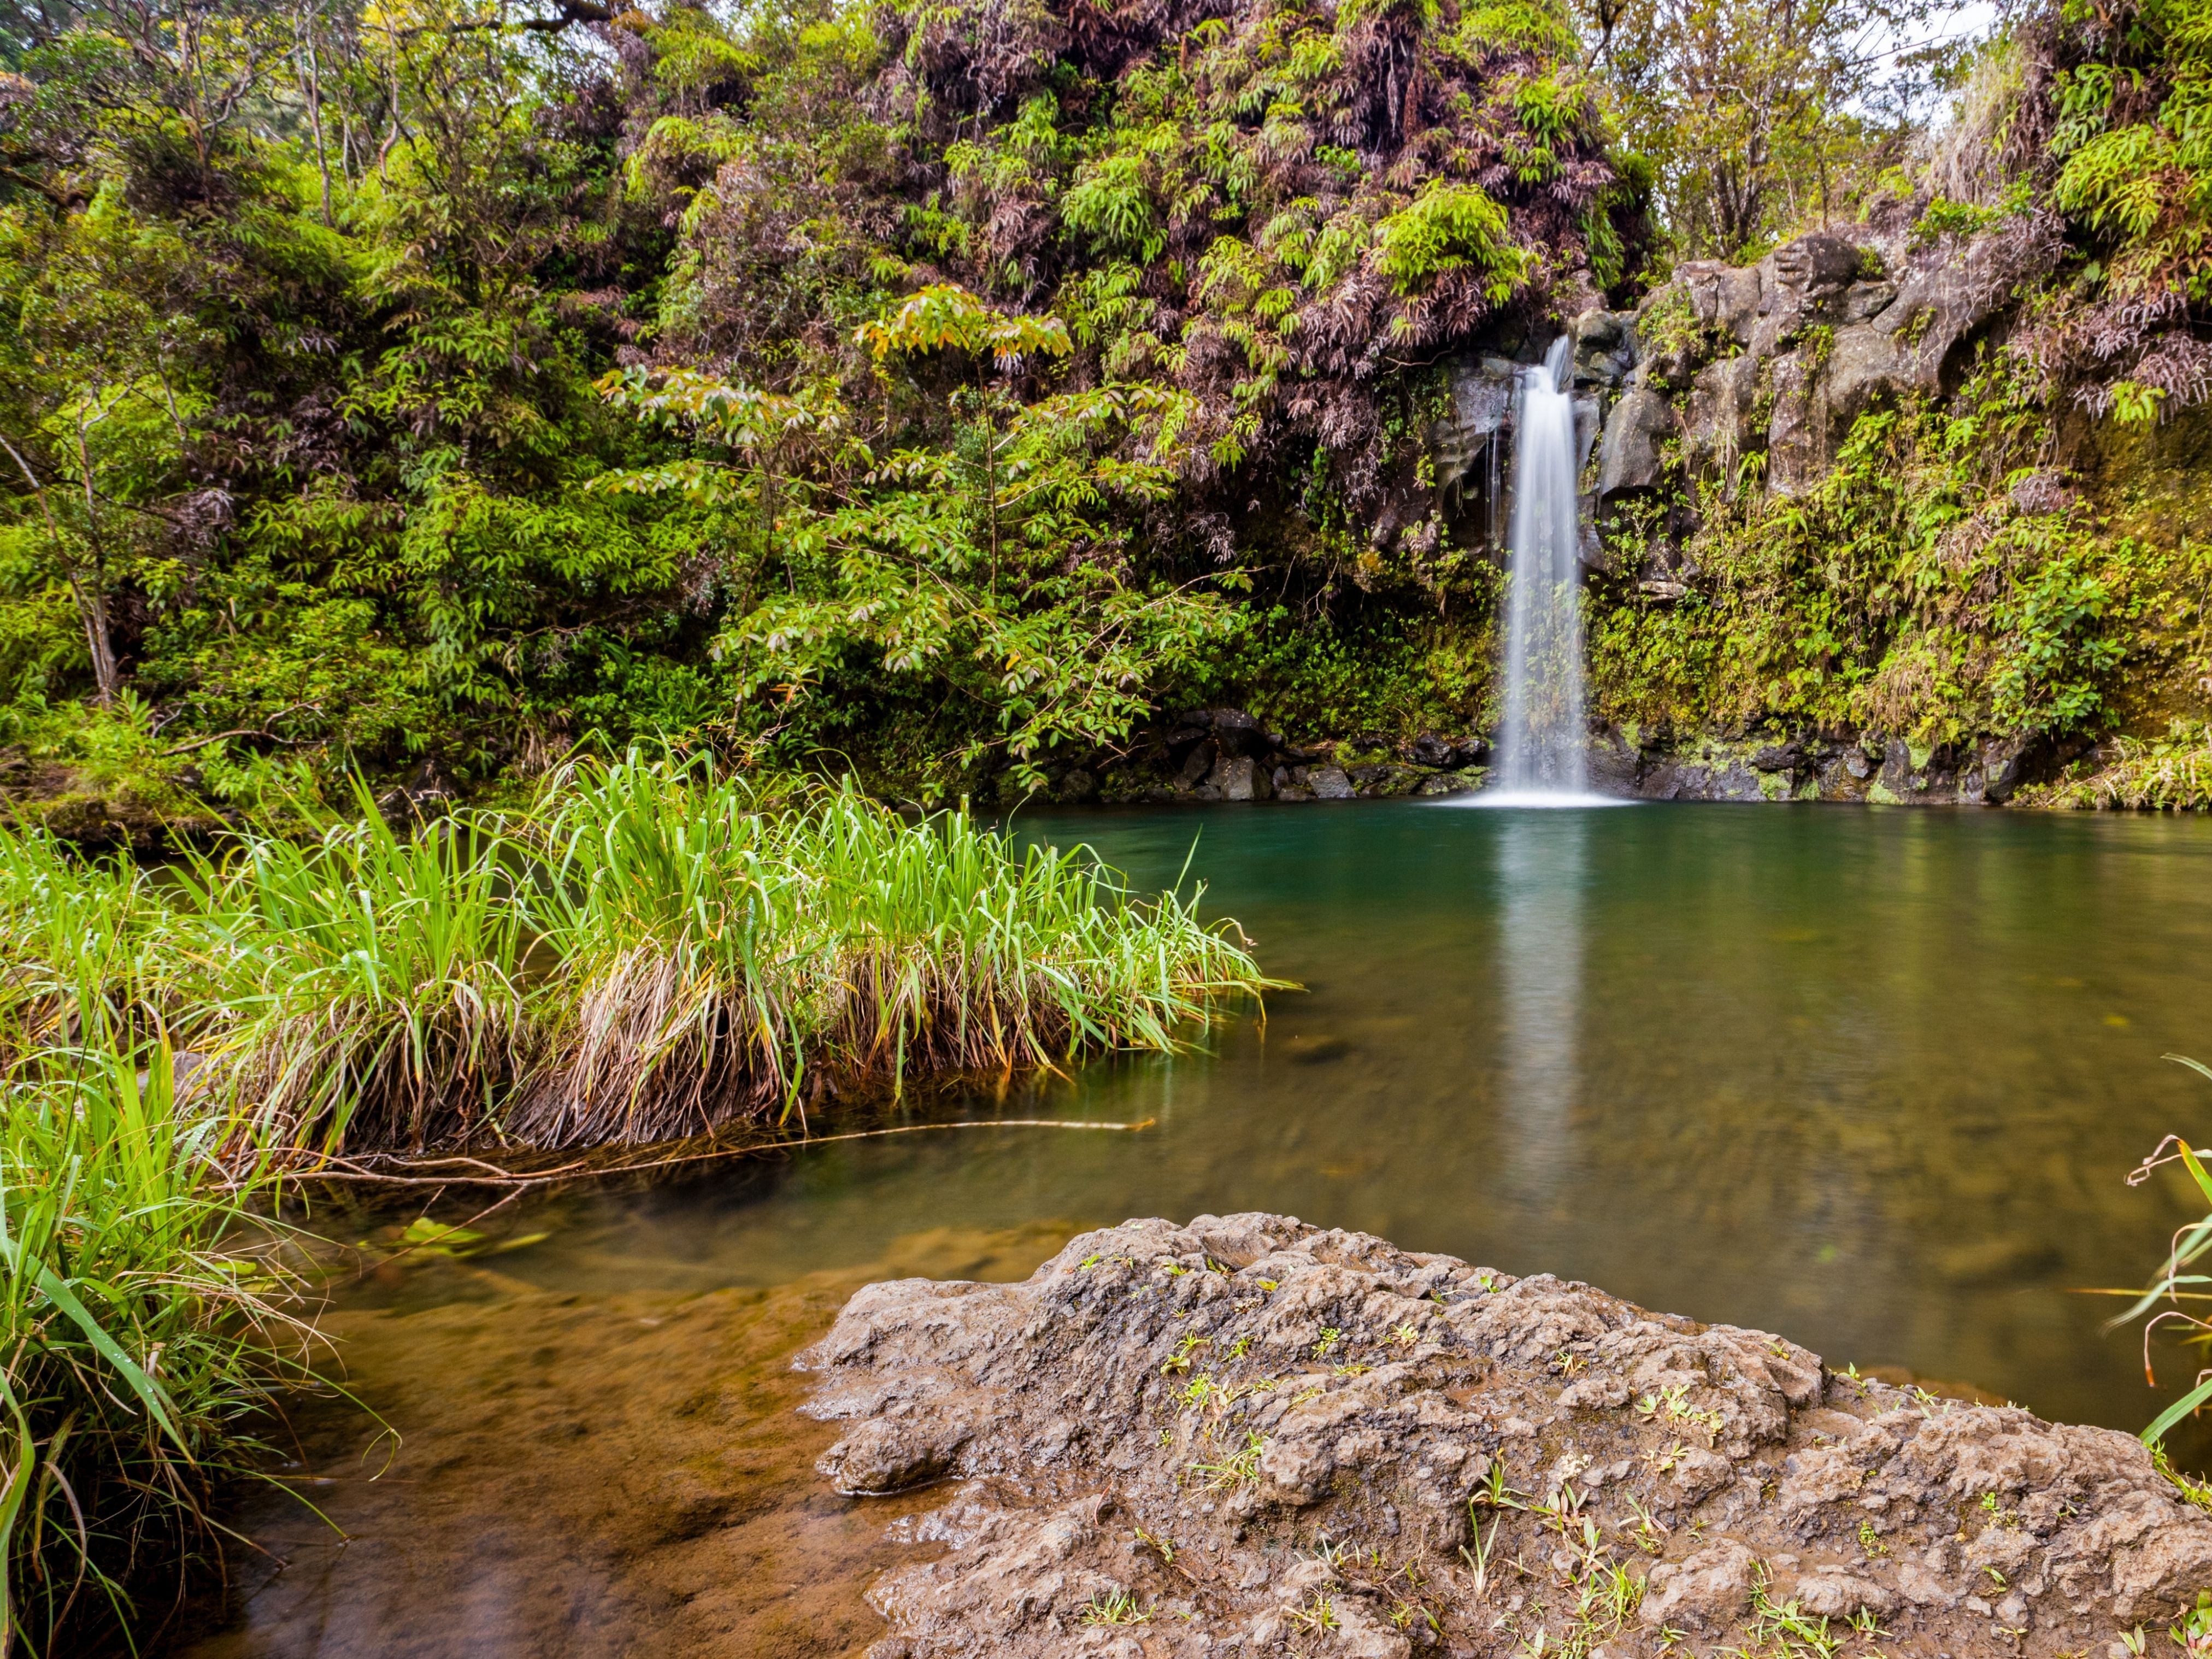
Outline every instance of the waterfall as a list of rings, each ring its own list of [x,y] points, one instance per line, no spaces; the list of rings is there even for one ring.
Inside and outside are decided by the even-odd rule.
[[[1588,797],[1577,510],[1577,445],[1572,392],[1571,341],[1564,335],[1553,343],[1543,363],[1522,371],[1518,398],[1509,563],[1510,599],[1505,720],[1499,760],[1498,789],[1492,798]]]

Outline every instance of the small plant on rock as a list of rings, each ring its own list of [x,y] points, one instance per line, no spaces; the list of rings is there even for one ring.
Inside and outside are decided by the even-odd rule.
[[[1085,1626],[1136,1626],[1150,1623],[1152,1614],[1139,1606],[1133,1594],[1119,1593],[1103,1597],[1094,1597],[1080,1613],[1080,1622]]]

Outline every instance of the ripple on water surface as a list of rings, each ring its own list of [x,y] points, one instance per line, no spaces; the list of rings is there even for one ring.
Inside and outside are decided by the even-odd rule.
[[[501,1212],[508,1235],[542,1242],[462,1261],[419,1259],[342,1294],[334,1317],[353,1388],[404,1437],[389,1462],[356,1414],[318,1405],[301,1415],[311,1493],[349,1537],[258,1499],[240,1518],[288,1566],[245,1561],[230,1626],[186,1650],[198,1659],[631,1654],[795,1655],[855,1652],[880,1630],[860,1594],[891,1554],[883,1528],[933,1496],[860,1505],[832,1497],[810,1470],[834,1432],[792,1414],[805,1387],[787,1364],[856,1285],[884,1275],[1021,1278],[1076,1229],[1135,1216],[1268,1207],[1521,1273],[1556,1271],[1672,1312],[1783,1331],[1830,1358],[1969,1382],[2054,1417],[2137,1427],[2165,1397],[2143,1388],[2136,1334],[2099,1332],[2114,1304],[2070,1290],[2140,1281],[2187,1202],[2178,1182],[2130,1190],[2123,1177],[2166,1131],[2203,1133],[2212,1089],[2160,1056],[2212,1051],[2212,824],[2183,821],[1782,806],[1519,813],[1386,804],[1028,817],[1022,834],[1095,843],[1143,886],[1174,879],[1196,838],[1209,908],[1243,919],[1267,968],[1310,987],[1215,1034],[1210,1054],[1105,1062],[1066,1079],[944,1103],[954,1114],[1158,1119],[1142,1136],[1006,1129],[848,1144],[647,1192],[570,1196]]]

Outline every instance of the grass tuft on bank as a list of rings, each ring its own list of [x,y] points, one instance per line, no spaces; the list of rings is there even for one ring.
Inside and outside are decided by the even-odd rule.
[[[236,1151],[306,1168],[331,1155],[480,1143],[560,1148],[672,1140],[748,1121],[785,1123],[811,1099],[935,1073],[1047,1067],[1109,1048],[1175,1051],[1226,1000],[1271,989],[1233,921],[1202,922],[1197,891],[1138,898],[1085,848],[1025,848],[960,811],[911,820],[844,787],[758,784],[697,763],[647,757],[568,767],[529,808],[460,814],[402,833],[374,814],[299,839],[241,832],[155,874],[120,857],[88,861],[40,830],[0,831],[0,1065],[111,1026],[121,1042],[172,1042],[207,1109],[228,1115]]]
[[[255,1143],[309,1154],[353,1146],[404,1147],[461,1140],[495,1127],[501,1104],[529,1066],[536,1035],[520,973],[531,919],[515,848],[498,820],[458,817],[419,835],[399,835],[373,812],[362,822],[333,826],[313,841],[251,838],[193,861],[175,890],[180,932],[204,957],[210,988],[193,1029],[208,1048],[212,1083],[250,1125]]]
[[[531,1145],[561,1146],[677,1139],[750,1115],[787,1117],[812,1088],[902,1081],[914,1073],[1038,1067],[1102,1048],[1172,1049],[1216,999],[1267,988],[1233,924],[1202,925],[1194,894],[1139,902],[1088,853],[1015,846],[961,812],[912,823],[848,789],[763,803],[744,781],[637,758],[570,777],[544,831],[536,904],[552,969],[542,1000],[545,1048],[560,1057],[539,1070],[508,1127]]]
[[[162,1037],[136,1038],[91,1000],[72,1010],[66,1045],[19,1048],[0,1092],[0,1652],[64,1654],[105,1627],[149,1624],[185,1589],[184,1564],[213,1537],[209,1508],[219,1482],[253,1460],[252,1420],[285,1381],[283,1287],[240,1243],[266,1172],[257,1158],[238,1158],[229,1123],[179,1092],[173,1053]]]

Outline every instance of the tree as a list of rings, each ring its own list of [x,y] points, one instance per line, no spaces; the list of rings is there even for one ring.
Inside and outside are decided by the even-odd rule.
[[[718,639],[721,655],[738,668],[739,698],[788,710],[804,692],[854,678],[936,687],[988,717],[994,736],[970,736],[939,762],[963,769],[1002,750],[1026,787],[1042,786],[1042,757],[1066,743],[1092,747],[1122,740],[1149,709],[1152,691],[1238,624],[1218,590],[1237,585],[1235,574],[1195,584],[1146,580],[1127,556],[1133,514],[1176,491],[1177,446],[1192,413],[1187,396],[1143,383],[1019,399],[1006,382],[1036,358],[1066,358],[1072,344],[1060,322],[994,307],[955,284],[933,284],[892,307],[856,332],[889,377],[911,360],[967,359],[969,430],[953,443],[874,451],[855,434],[859,422],[836,393],[817,385],[790,396],[721,381],[694,370],[631,370],[601,381],[611,402],[731,454],[602,477],[599,489],[710,500],[755,527],[723,541],[750,554],[745,568],[726,573],[739,593]]]
[[[118,584],[173,581],[177,560],[203,542],[224,510],[222,501],[191,487],[185,466],[208,404],[204,370],[210,338],[191,312],[190,254],[168,228],[131,211],[115,189],[104,189],[83,210],[54,219],[13,215],[0,223],[0,299],[14,325],[3,333],[6,392],[0,394],[0,443],[33,500],[51,569],[65,583],[82,624],[98,701],[112,707],[123,684],[112,609]]]
[[[1955,76],[1967,42],[1923,40],[1929,25],[1952,10],[1940,0],[1580,0],[1589,63],[1603,75],[1625,144],[1653,161],[1663,219],[1682,253],[1736,258],[1786,229],[1824,222],[1850,207],[1856,191],[1897,160],[1902,141],[1924,113],[1928,91]]]

